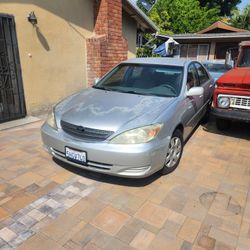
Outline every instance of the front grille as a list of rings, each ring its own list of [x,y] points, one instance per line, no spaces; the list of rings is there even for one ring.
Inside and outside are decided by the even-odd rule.
[[[250,97],[234,97],[229,99],[233,100],[231,102],[231,103],[230,107],[244,109],[250,109]]]
[[[97,142],[106,140],[106,139],[114,133],[113,131],[100,130],[91,128],[83,127],[79,125],[75,125],[64,121],[61,121],[61,126],[64,131],[72,136],[88,141],[90,141]]]

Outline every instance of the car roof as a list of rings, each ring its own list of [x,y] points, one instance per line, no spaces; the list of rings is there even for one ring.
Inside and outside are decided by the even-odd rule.
[[[184,67],[186,63],[189,63],[193,61],[194,60],[184,59],[175,58],[157,57],[148,57],[144,58],[136,58],[127,60],[122,62],[122,63],[137,64],[148,64],[163,65],[176,66],[180,66]]]

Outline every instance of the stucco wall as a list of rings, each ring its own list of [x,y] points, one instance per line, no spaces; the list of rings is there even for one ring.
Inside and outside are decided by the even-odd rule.
[[[132,58],[136,57],[136,42],[137,26],[136,21],[127,14],[128,13],[123,12],[123,35],[126,40],[127,40],[128,44],[128,58]]]
[[[25,95],[26,105],[28,114],[36,114],[47,109],[51,104],[55,103],[64,97],[74,92],[87,86],[86,47],[86,38],[91,37],[94,28],[93,5],[93,0],[21,0],[17,1],[11,0],[0,0],[0,12],[14,15],[16,24],[18,43],[21,62],[23,82]],[[27,20],[27,15],[34,10],[38,20],[37,28],[32,26]]]

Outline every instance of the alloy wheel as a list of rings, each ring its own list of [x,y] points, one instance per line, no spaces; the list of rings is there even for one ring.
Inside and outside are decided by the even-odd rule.
[[[179,159],[180,159],[182,150],[182,143],[180,138],[178,137],[172,137],[170,142],[169,145],[168,153],[167,153],[165,161],[165,165],[167,168],[171,168],[175,166]]]

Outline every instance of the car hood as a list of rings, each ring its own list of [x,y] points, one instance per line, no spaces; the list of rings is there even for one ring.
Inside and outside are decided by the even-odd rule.
[[[173,102],[175,98],[148,96],[107,91],[90,88],[90,89],[83,91],[78,94],[68,98],[56,106],[56,115],[58,120],[62,120],[72,124],[97,129],[113,131],[125,130],[131,128],[152,124],[157,117]]]
[[[221,85],[226,83],[237,84],[241,85],[242,84],[249,84],[250,86],[250,72],[249,67],[241,67],[243,68],[238,67],[240,68],[235,68],[227,72],[223,75],[217,80],[218,85]]]

